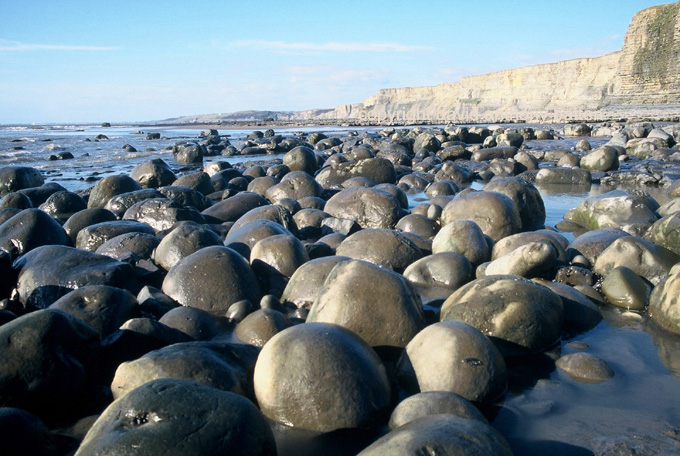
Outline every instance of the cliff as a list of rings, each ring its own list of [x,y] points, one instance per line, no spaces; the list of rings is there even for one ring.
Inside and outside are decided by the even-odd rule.
[[[680,2],[645,9],[634,16],[626,33],[622,50],[597,58],[585,58],[525,67],[477,76],[463,77],[459,82],[445,83],[436,86],[383,89],[362,103],[342,106],[320,116],[324,118],[373,120],[382,122],[423,120],[460,121],[495,121],[507,119],[526,120],[554,120],[567,118],[594,119],[599,115],[604,118],[655,109],[675,115],[680,112]]]

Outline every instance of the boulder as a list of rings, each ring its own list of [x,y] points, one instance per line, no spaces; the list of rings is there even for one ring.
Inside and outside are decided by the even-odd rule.
[[[483,190],[499,192],[511,198],[518,210],[521,220],[521,226],[523,231],[531,231],[544,228],[545,224],[545,208],[543,200],[537,188],[532,184],[517,177],[500,177],[495,178],[484,186]]]
[[[107,222],[116,220],[116,216],[111,211],[101,208],[88,208],[74,214],[64,223],[63,228],[71,240],[71,244],[75,246],[77,239],[77,235],[81,229],[94,224],[103,222]]]
[[[117,175],[105,177],[101,180],[91,189],[88,201],[88,208],[99,207],[104,207],[111,198],[119,194],[131,192],[142,189],[139,183],[127,175]]]
[[[665,216],[657,221],[650,227],[645,236],[647,238],[653,242],[669,250],[678,255],[680,255],[680,212],[674,212]]]
[[[108,201],[104,207],[114,213],[118,218],[122,218],[126,211],[135,204],[149,199],[158,198],[163,198],[163,196],[157,189],[149,188],[120,194],[113,197]]]
[[[216,316],[224,316],[230,305],[245,298],[254,303],[260,301],[260,291],[253,272],[245,259],[234,250],[221,246],[211,246],[202,249],[184,258],[171,268],[163,282],[162,292],[182,305],[199,308]]]
[[[648,304],[649,298],[652,288],[648,283],[634,272],[624,266],[619,266],[611,270],[612,271],[603,280],[601,289],[608,302],[616,306],[627,310],[640,311],[644,311]]]
[[[269,202],[262,196],[255,193],[247,192],[242,192],[217,203],[203,211],[202,214],[216,218],[224,222],[235,221],[252,209],[269,204]]]
[[[36,416],[22,409],[11,407],[0,407],[0,438],[3,443],[3,455],[8,456],[40,455],[43,456],[58,456],[63,454],[60,450],[58,442],[53,437],[43,422]]]
[[[185,334],[191,339],[201,341],[205,341],[213,339],[220,331],[217,323],[214,317],[210,314],[194,307],[178,306],[166,312],[158,321],[170,328],[178,330]]]
[[[38,187],[44,184],[44,180],[39,170],[31,167],[11,165],[0,168],[0,196],[23,189],[28,188]]]
[[[560,338],[563,322],[563,307],[560,298],[548,288],[518,276],[506,275],[484,277],[471,282],[454,292],[443,304],[441,310],[441,321],[455,320],[464,322],[476,328],[492,340],[505,356],[519,355],[539,352],[555,344]]]
[[[184,208],[179,204],[171,200],[162,198],[156,199],[149,199],[135,204],[126,211],[123,217],[124,220],[134,220],[149,225],[157,232],[169,229],[178,222],[183,221],[191,221],[201,224],[206,222],[204,218],[196,209]]]
[[[358,161],[351,161],[331,166],[325,166],[316,174],[316,179],[322,187],[327,188],[340,186],[345,180],[355,177],[364,177],[369,179],[377,184],[384,183],[395,183],[397,179],[396,171],[393,164],[388,159],[377,157],[379,158],[370,158]]]
[[[564,355],[555,362],[556,367],[564,372],[573,379],[581,382],[590,383],[601,383],[610,379],[614,376],[615,372],[605,361],[589,353],[580,352]]]
[[[136,232],[154,235],[155,233],[153,228],[147,224],[136,221],[126,220],[116,220],[118,221],[103,222],[87,226],[81,229],[78,233],[76,239],[76,246],[77,248],[94,252],[103,244],[107,241],[122,234]]]
[[[654,321],[667,330],[680,335],[680,272],[670,275],[666,280],[658,284],[651,292],[649,304],[649,315]]]
[[[257,456],[276,456],[276,445],[270,426],[253,403],[240,395],[220,390],[191,381],[164,378],[155,380],[137,388],[109,405],[91,427],[76,453],[77,456],[113,454],[147,456],[165,454],[181,454],[185,456],[201,456],[227,454],[239,454]]]
[[[491,341],[476,329],[462,322],[454,321],[444,321],[429,326],[420,332],[411,340],[402,354],[397,367],[397,375],[400,383],[410,392],[445,391],[457,394],[470,401],[492,403],[505,393],[507,379],[506,364],[501,354]]]
[[[146,383],[159,378],[169,378],[187,380],[252,398],[252,374],[259,350],[250,345],[218,342],[202,342],[198,341],[173,344],[148,353],[138,359],[121,364],[116,371],[111,387],[113,397],[117,399]]]
[[[254,370],[254,388],[257,401],[264,415],[277,422],[293,427],[319,432],[328,432],[340,429],[372,427],[381,421],[390,403],[390,384],[381,360],[368,344],[351,331],[335,325],[320,323],[305,323],[281,331],[267,342],[260,353]]]
[[[130,232],[113,237],[102,244],[96,249],[95,253],[105,255],[114,258],[119,258],[129,253],[132,253],[141,259],[151,259],[153,253],[161,241],[155,236],[151,234],[138,232]]]
[[[452,222],[460,220],[472,220],[481,228],[482,232],[496,242],[505,237],[520,232],[522,222],[517,207],[511,198],[501,193],[488,191],[478,191],[476,192],[460,193],[444,207],[441,218],[441,222],[443,227]]]
[[[310,175],[314,175],[319,166],[315,152],[311,148],[303,146],[298,146],[287,152],[283,157],[283,164],[289,167],[292,172],[299,171],[303,171]]]
[[[458,455],[479,455],[512,456],[513,452],[500,432],[489,425],[479,421],[448,415],[436,415],[421,418],[413,421],[385,435],[359,453],[358,456],[380,456],[387,455],[418,456],[427,454]]]
[[[292,233],[278,223],[267,219],[257,219],[236,228],[232,228],[227,235],[224,241],[224,245],[238,252],[245,258],[249,259],[251,254],[251,249],[261,240],[271,236],[284,234],[292,236]]]
[[[412,263],[423,256],[421,249],[408,237],[402,232],[388,229],[368,228],[352,234],[342,241],[336,249],[336,254],[359,260],[363,260],[394,271],[401,272]]]
[[[464,255],[454,252],[442,252],[424,257],[414,262],[404,270],[403,275],[416,289],[423,296],[429,296],[433,294],[443,297],[447,297],[458,288],[468,282],[473,278],[473,271],[471,263]]]
[[[657,216],[641,199],[622,190],[614,190],[606,193],[587,198],[581,202],[578,206],[567,213],[564,218],[590,230],[595,230],[605,228],[619,228],[628,233],[641,236],[657,220]]]
[[[487,419],[482,414],[473,403],[459,395],[454,393],[443,391],[428,391],[413,395],[401,401],[393,411],[389,421],[389,428],[393,430],[420,418],[433,415],[453,415],[458,417],[476,420],[484,423],[488,423]]]
[[[592,177],[590,171],[584,169],[560,168],[543,168],[538,171],[535,178],[535,182],[537,186],[558,185],[567,185],[590,186],[592,182]]]
[[[43,246],[35,249],[15,261],[13,267],[18,273],[17,285],[18,299],[28,308],[44,308],[50,305],[72,290],[88,285],[104,285],[133,290],[139,286],[134,277],[134,271],[130,264],[121,262],[106,256],[66,246]]]
[[[155,249],[154,258],[155,263],[164,269],[169,270],[181,260],[205,247],[222,245],[222,241],[218,235],[212,230],[204,226],[188,223],[177,227],[168,233],[160,242]]]
[[[184,164],[200,164],[203,162],[204,152],[203,148],[197,144],[178,144],[173,147],[173,156],[177,163]]]
[[[270,201],[274,203],[284,198],[290,198],[294,200],[298,200],[305,197],[320,197],[323,193],[323,188],[313,177],[304,171],[292,171],[284,176],[279,183],[268,188],[265,193],[265,197]]]
[[[40,209],[44,211],[49,215],[63,223],[74,214],[87,208],[87,204],[84,199],[75,193],[66,191],[59,191],[50,195],[44,203],[40,205]]]
[[[617,170],[619,167],[618,151],[613,147],[605,145],[595,149],[582,157],[580,161],[580,167],[592,172],[603,172]]]
[[[331,197],[324,206],[324,211],[336,218],[353,220],[363,228],[385,228],[392,229],[404,214],[398,199],[390,193],[380,190],[359,187],[345,189]]]
[[[564,317],[563,330],[570,335],[575,335],[593,328],[603,319],[602,315],[598,306],[587,296],[583,292],[576,288],[565,284],[549,280],[535,279],[535,282],[548,288],[560,297],[562,304]]]
[[[307,309],[311,307],[321,291],[324,283],[331,271],[338,263],[349,260],[348,257],[335,255],[333,256],[313,259],[300,266],[290,278],[281,296],[281,301],[293,304],[299,308]]]
[[[549,242],[530,242],[519,247],[502,256],[496,258],[488,264],[484,270],[484,275],[514,275],[529,278],[545,276],[549,275],[557,258],[557,251]]]
[[[9,219],[0,225],[0,250],[7,252],[12,258],[16,258],[38,247],[48,245],[62,245],[67,246],[71,245],[71,240],[59,223],[51,217],[45,212],[39,209],[25,209]]]
[[[131,173],[131,177],[136,181],[144,188],[154,188],[166,186],[172,184],[176,179],[176,177],[166,162],[159,158],[156,158],[142,163],[134,167]]]
[[[615,241],[620,238],[631,236],[623,230],[616,228],[605,228],[603,229],[589,231],[579,236],[569,244],[567,251],[571,259],[577,255],[581,255],[585,257],[591,265],[595,264],[600,254]]]
[[[432,252],[435,254],[445,252],[450,252],[459,253],[465,256],[470,262],[474,268],[487,261],[491,258],[491,247],[492,241],[486,237],[477,223],[471,220],[456,220],[442,227],[433,240],[432,245]]]
[[[250,314],[237,324],[234,332],[239,339],[247,344],[253,345],[260,348],[264,346],[274,335],[287,328],[293,326],[293,322],[282,313],[276,310],[263,308],[256,311]]]
[[[331,270],[310,309],[306,322],[323,322],[342,326],[352,331],[373,347],[397,347],[402,348],[426,325],[420,301],[409,283],[399,274],[360,260],[347,260],[339,263]]]

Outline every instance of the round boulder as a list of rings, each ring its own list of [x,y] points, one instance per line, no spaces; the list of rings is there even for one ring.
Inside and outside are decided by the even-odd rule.
[[[219,328],[212,315],[199,309],[192,307],[180,306],[172,309],[165,313],[158,321],[167,326],[178,330],[195,340],[204,341],[209,340],[216,336],[219,332]]]
[[[204,218],[199,212],[194,209],[181,207],[181,205],[171,200],[162,198],[156,199],[148,199],[135,204],[128,209],[124,214],[123,219],[128,220],[135,220],[148,225],[158,232],[169,229],[175,224],[180,221],[192,221],[200,224],[205,222]]]
[[[318,164],[316,156],[314,152],[311,148],[303,146],[299,146],[292,149],[283,156],[283,164],[289,167],[292,172],[299,171],[303,171],[310,175],[314,175],[314,174],[318,168]]]
[[[63,223],[74,214],[87,208],[87,204],[84,199],[75,193],[66,191],[60,191],[52,194],[47,199],[40,207],[40,208],[51,216],[59,220]]]
[[[492,240],[488,240],[477,223],[471,220],[456,220],[441,228],[433,240],[432,245],[432,252],[435,254],[445,252],[452,252],[464,255],[471,263],[475,267],[489,260],[491,256],[491,248]]]
[[[168,296],[183,305],[198,308],[206,311],[216,316],[224,316],[230,305],[245,298],[251,302],[259,302],[260,292],[253,271],[243,257],[238,253],[230,248],[219,246],[211,246],[202,249],[180,260],[168,273],[163,282],[162,291]]]
[[[114,454],[148,456],[163,454],[179,454],[187,456],[214,456],[228,454],[237,454],[253,456],[276,456],[276,445],[272,432],[266,420],[251,401],[237,394],[223,391],[191,381],[163,378],[143,385],[110,404],[89,430],[76,453],[77,456]]]
[[[649,315],[654,321],[667,330],[680,335],[680,271],[670,276],[664,281],[663,281],[653,289],[650,297],[649,310]]]
[[[254,386],[256,398],[264,415],[273,420],[295,428],[300,428],[320,432],[330,432],[338,429],[371,427],[380,421],[390,402],[390,385],[383,365],[377,354],[360,338],[350,331],[335,325],[319,323],[306,323],[283,330],[268,341],[260,353],[254,370]]]
[[[264,308],[256,311],[250,314],[237,325],[234,332],[240,340],[246,343],[260,348],[264,346],[274,335],[287,328],[293,326],[292,321],[287,318],[284,314],[276,310]]]
[[[349,260],[348,257],[334,255],[332,256],[319,258],[311,260],[300,266],[291,277],[281,297],[281,301],[291,303],[297,307],[306,309],[310,308],[318,296],[326,279],[332,270],[338,263]]]
[[[444,321],[429,326],[420,332],[411,340],[402,354],[397,367],[397,375],[400,382],[408,391],[414,392],[441,391],[455,393],[470,401],[483,402],[493,402],[505,393],[507,380],[506,365],[502,355],[490,340],[476,329],[462,322]]]
[[[0,168],[0,196],[23,189],[38,187],[44,184],[44,180],[39,170],[31,167],[19,166],[12,165]]]
[[[444,303],[441,310],[441,320],[455,320],[464,322],[476,328],[492,340],[505,356],[518,355],[538,352],[556,343],[560,338],[563,322],[563,309],[561,299],[548,288],[518,276],[502,275],[489,276],[473,281],[454,292]]]
[[[304,171],[292,171],[284,176],[279,183],[268,188],[265,193],[265,197],[270,201],[274,203],[284,198],[290,198],[294,200],[298,200],[305,197],[320,197],[323,192],[323,188],[311,175]]]
[[[166,186],[171,184],[176,180],[176,176],[164,160],[157,158],[140,164],[134,167],[131,173],[131,177],[136,181],[144,188],[154,188]]]
[[[142,188],[137,181],[126,175],[108,176],[96,183],[90,192],[88,203],[88,208],[99,207],[104,207],[109,200],[113,197],[120,194],[134,191]]]
[[[111,238],[99,246],[95,252],[113,258],[119,258],[128,253],[132,253],[142,259],[150,259],[154,251],[161,241],[152,234],[136,232],[130,232]]]
[[[440,252],[420,259],[414,262],[404,270],[403,275],[423,296],[429,296],[433,294],[443,297],[447,297],[454,291],[472,279],[472,266],[469,260],[463,254],[452,252]]]
[[[583,156],[580,161],[580,167],[593,172],[603,172],[617,170],[619,167],[619,163],[618,152],[614,147],[603,145]]]
[[[367,261],[385,268],[400,272],[423,256],[422,252],[414,242],[405,234],[396,230],[372,228],[360,230],[344,239],[336,250],[337,255],[346,256],[354,259]]]
[[[452,222],[460,220],[471,220],[478,224],[483,233],[487,235],[495,242],[507,236],[517,233],[521,230],[521,219],[517,207],[510,197],[498,192],[484,191],[460,193],[444,207],[441,218],[441,222],[443,227]]]
[[[218,235],[212,230],[208,228],[197,224],[190,223],[179,226],[166,235],[160,242],[156,248],[154,255],[154,259],[155,263],[164,269],[169,270],[181,260],[205,247],[222,245],[222,241]]]
[[[615,372],[605,361],[589,353],[580,352],[571,354],[565,355],[558,359],[555,364],[558,368],[566,373],[570,377],[578,381],[588,383],[601,383],[610,379],[614,376]]]
[[[364,261],[348,260],[337,264],[328,275],[311,308],[306,322],[320,322],[337,324],[351,330],[373,347],[381,346],[402,348],[425,326],[425,322],[420,301],[410,284],[399,274]]]
[[[71,240],[58,222],[51,217],[45,212],[39,209],[25,209],[0,225],[0,249],[8,253],[14,258],[16,258],[40,246],[53,245],[62,245],[66,246],[71,245]]]
[[[34,415],[22,409],[10,407],[0,407],[0,438],[3,443],[3,456],[23,456],[27,455],[58,456],[62,454],[57,443],[41,420]]]
[[[422,417],[441,414],[452,415],[459,417],[477,420],[484,423],[488,422],[479,410],[469,401],[457,394],[444,391],[429,391],[416,394],[401,401],[394,410],[390,418],[389,424],[389,428],[393,430]]]
[[[655,243],[679,255],[680,255],[680,212],[675,212],[663,217],[652,225],[646,235],[646,237]]]
[[[511,198],[518,210],[521,220],[521,227],[523,231],[531,231],[540,229],[544,227],[546,215],[544,203],[539,191],[534,185],[524,180],[517,177],[503,177],[496,178],[484,186],[483,190],[502,193]]]
[[[397,197],[385,191],[361,187],[345,189],[331,197],[324,206],[324,211],[336,218],[353,220],[363,228],[384,228],[393,229],[403,214],[403,210]]]

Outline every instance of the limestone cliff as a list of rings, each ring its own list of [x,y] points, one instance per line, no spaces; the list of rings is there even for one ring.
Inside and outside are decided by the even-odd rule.
[[[652,107],[664,107],[676,114],[680,111],[680,2],[645,9],[634,16],[626,33],[622,50],[601,57],[576,59],[463,78],[458,82],[445,83],[434,86],[391,89],[382,89],[375,95],[358,104],[340,106],[320,117],[344,119],[353,118],[384,121],[417,120],[459,120],[497,120],[513,118],[527,120],[546,120],[557,113],[561,115],[595,113],[614,115]]]

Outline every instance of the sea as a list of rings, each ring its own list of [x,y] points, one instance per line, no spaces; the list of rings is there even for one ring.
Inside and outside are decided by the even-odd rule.
[[[629,454],[673,454],[680,441],[680,337],[659,329],[646,316],[607,306],[603,309],[604,320],[590,331],[563,341],[556,348],[513,369],[522,374],[512,381],[507,395],[492,414],[492,424],[507,438],[516,454],[554,454],[585,455],[584,447],[602,450],[602,454],[623,442],[631,448],[657,448],[659,452]],[[173,161],[171,148],[176,142],[198,140],[202,128],[164,126],[36,125],[0,126],[0,166],[23,165],[38,168],[49,182],[57,182],[70,191],[82,191],[92,187],[98,179],[115,174],[128,174],[138,164],[153,158],[163,158],[177,173],[187,168]],[[575,382],[554,367],[553,361],[561,355],[581,350],[574,342],[587,344],[587,351],[605,360],[617,372],[612,380],[596,385]],[[585,198],[610,191],[610,187],[594,185],[587,187],[539,188],[546,207],[546,224],[553,227],[563,220],[564,214]],[[281,431],[283,454],[314,454],[321,445],[325,456],[351,453],[344,440],[332,436],[307,438],[304,433]],[[345,134],[350,127],[299,127],[275,130],[276,134],[290,135],[320,131],[330,134]],[[206,157],[205,163],[222,159],[233,164],[247,160],[269,160],[283,157],[279,155]],[[228,135],[232,144],[245,138],[253,129],[219,129],[220,135]],[[555,141],[528,141],[529,147],[537,149],[556,148]],[[67,160],[49,160],[50,156],[69,151],[75,158]],[[580,138],[569,138],[559,142],[559,148],[572,148]],[[409,196],[411,206],[427,200],[423,193]],[[606,142],[608,138],[588,138],[593,147]],[[147,133],[160,133],[161,140],[146,140]],[[655,196],[660,203],[669,196],[657,189]],[[574,233],[562,232],[569,239],[574,239]],[[130,152],[126,145],[133,146],[136,152]],[[379,127],[358,129],[376,131]]]

